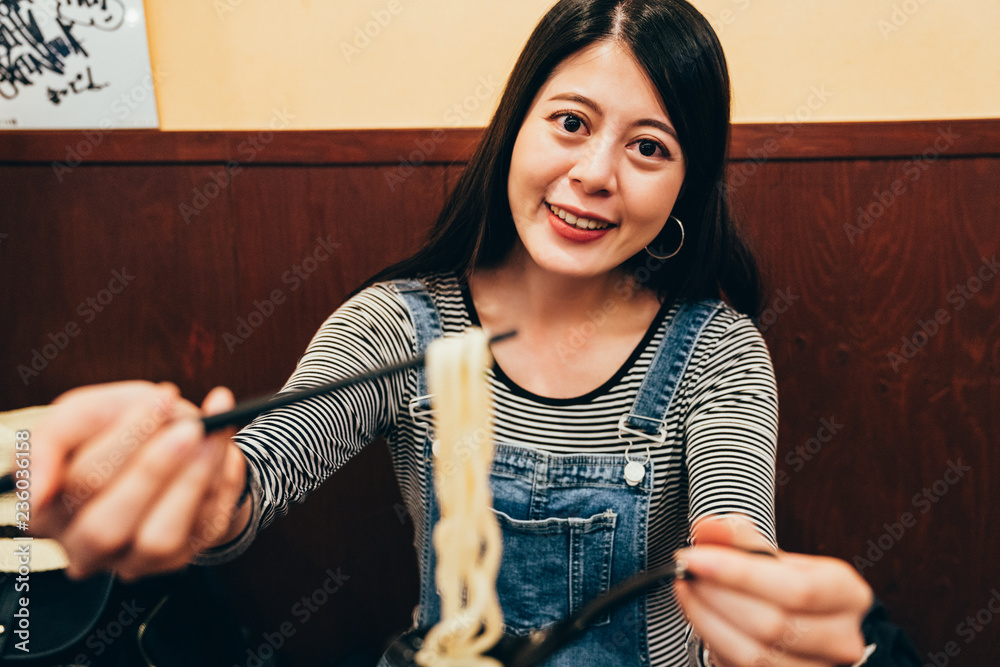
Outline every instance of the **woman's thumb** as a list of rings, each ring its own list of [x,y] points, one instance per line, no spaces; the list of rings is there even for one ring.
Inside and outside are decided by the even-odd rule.
[[[729,546],[750,550],[763,550],[772,551],[771,547],[747,517],[736,514],[727,514],[704,517],[696,522],[692,532],[693,541],[696,546],[712,545]]]

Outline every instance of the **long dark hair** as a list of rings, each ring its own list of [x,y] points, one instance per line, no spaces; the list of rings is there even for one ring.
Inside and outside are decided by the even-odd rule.
[[[563,0],[554,6],[535,28],[514,67],[496,111],[477,148],[439,216],[427,242],[417,253],[373,276],[367,283],[447,270],[468,277],[475,268],[495,266],[504,260],[517,238],[507,195],[507,182],[514,142],[535,96],[562,60],[599,41],[616,41],[628,47],[656,87],[677,133],[686,161],[686,178],[672,214],[684,222],[686,239],[680,253],[658,265],[642,251],[625,264],[632,274],[666,301],[725,297],[736,309],[754,317],[760,310],[760,279],[754,256],[732,218],[724,179],[730,130],[730,83],[724,55],[716,35],[707,20],[685,0]],[[668,252],[677,246],[676,238],[651,244]],[[675,231],[672,222],[664,230]]]

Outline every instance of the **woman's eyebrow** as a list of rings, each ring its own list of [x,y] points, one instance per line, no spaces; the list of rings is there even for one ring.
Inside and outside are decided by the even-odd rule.
[[[585,96],[575,93],[560,93],[549,98],[549,101],[556,100],[563,100],[577,102],[592,109],[598,115],[603,116],[603,111],[598,103]],[[636,121],[633,125],[636,126],[651,127],[659,130],[671,136],[674,140],[679,141],[676,131],[669,125],[658,120],[647,118]]]
[[[633,124],[636,126],[643,126],[656,128],[672,137],[676,141],[680,144],[676,131],[670,126],[660,121],[653,119],[641,119]]]

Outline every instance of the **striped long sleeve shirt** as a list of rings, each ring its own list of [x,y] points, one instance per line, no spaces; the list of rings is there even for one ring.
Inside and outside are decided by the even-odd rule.
[[[760,332],[747,317],[727,307],[704,329],[667,416],[667,442],[651,447],[654,477],[648,534],[648,567],[665,564],[677,549],[689,544],[690,526],[700,517],[721,513],[740,513],[752,519],[764,537],[774,544],[774,471],[778,413],[776,385],[770,358]],[[199,563],[211,563],[231,558],[246,549],[256,533],[325,481],[364,446],[381,436],[388,442],[402,494],[414,523],[416,544],[422,543],[423,424],[410,417],[409,402],[417,393],[416,370],[359,385],[264,414],[235,437],[250,463],[253,515],[249,527],[233,544],[200,556]],[[618,421],[630,408],[645,373],[677,307],[663,307],[627,361],[603,385],[579,397],[554,399],[536,395],[514,384],[497,365],[488,373],[494,400],[494,430],[497,441],[528,444],[549,453],[624,453],[628,443],[619,438]],[[330,316],[315,335],[283,390],[304,388],[409,358],[415,354],[415,331],[409,312],[400,297],[388,285],[378,284],[361,291]],[[651,665],[691,665],[691,632],[669,585],[649,592],[647,610]],[[424,278],[440,313],[444,335],[457,334],[479,322],[467,288],[450,273]]]

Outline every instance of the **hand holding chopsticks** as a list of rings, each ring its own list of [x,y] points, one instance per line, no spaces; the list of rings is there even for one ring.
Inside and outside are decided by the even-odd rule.
[[[217,389],[210,393],[201,409],[180,397],[178,389],[170,384],[127,382],[76,389],[60,397],[42,423],[32,431],[32,456],[30,470],[31,534],[59,539],[70,558],[69,573],[80,577],[99,570],[115,570],[126,579],[179,569],[197,553],[235,537],[250,519],[250,503],[236,503],[245,486],[247,464],[245,456],[224,428],[246,423],[264,412],[418,366],[424,362],[423,355],[319,386],[244,402],[235,407],[229,390]],[[513,336],[512,332],[492,337],[493,343]]]
[[[227,432],[206,435],[197,416],[227,411],[234,403],[231,393],[222,387],[211,391],[200,407],[183,399],[174,385],[132,381],[78,388],[61,396],[31,433],[30,496],[29,533],[58,540],[66,550],[68,576],[82,577],[103,570],[115,570],[124,580],[175,570],[189,563],[195,553],[226,539],[244,516],[235,503],[245,484],[246,458]]]
[[[689,621],[710,650],[713,660],[721,664],[755,664],[765,662],[774,666],[812,664],[854,664],[863,654],[866,647],[860,625],[873,600],[871,589],[849,564],[835,558],[780,552],[777,558],[762,558],[744,551],[759,549],[770,551],[770,547],[748,518],[738,515],[727,515],[699,521],[694,527],[693,534],[696,546],[678,551],[677,558],[685,561],[686,569],[695,578],[677,582],[675,593]]]
[[[422,353],[409,359],[355,375],[313,387],[276,394],[243,401],[230,410],[216,414],[201,416],[203,431],[207,434],[226,427],[244,425],[259,415],[279,407],[290,405],[318,396],[330,393],[349,386],[383,377],[422,365],[426,359]],[[0,494],[9,492],[14,489],[15,478],[11,472],[0,477]],[[490,337],[490,344],[505,340],[516,335],[516,331],[509,331]]]

